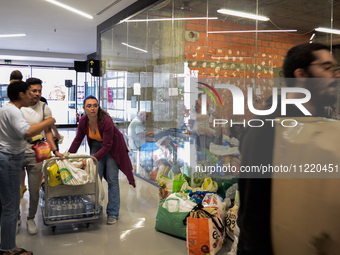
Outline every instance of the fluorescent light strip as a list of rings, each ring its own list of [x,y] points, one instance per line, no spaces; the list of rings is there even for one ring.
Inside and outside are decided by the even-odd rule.
[[[246,18],[252,19],[256,20],[267,21],[270,19],[264,16],[261,16],[248,13],[236,11],[225,9],[220,9],[216,11],[219,13],[234,16]]]
[[[336,29],[332,29],[320,27],[319,27],[315,29],[315,31],[328,33],[335,34],[340,34],[340,30]]]
[[[280,32],[297,32],[297,30],[241,30],[237,31],[233,30],[235,31],[210,31],[206,32],[209,34],[210,32],[211,34],[214,33],[243,33],[258,32],[262,33],[267,32],[275,32],[273,33]]]
[[[132,20],[126,20],[126,22],[143,22],[160,21],[167,21],[171,20],[169,21],[176,20],[200,20],[204,19],[209,20],[215,20],[219,18],[217,17],[192,17],[190,18],[172,18],[156,19],[148,19]]]
[[[0,37],[22,37],[27,35],[25,34],[8,34],[6,35],[5,33],[4,35],[0,35]]]
[[[90,15],[76,9],[69,6],[53,0],[45,0],[51,3],[61,7],[78,14],[90,19],[92,19],[94,18]]]
[[[234,59],[232,58],[239,59],[246,59],[248,58],[253,59],[253,57],[238,57],[228,56],[227,55],[228,59]],[[218,59],[216,60],[225,59],[226,57],[226,56],[222,56],[216,57],[214,56],[210,58],[214,59]],[[265,57],[258,57],[260,58],[256,58],[259,59],[268,59]]]
[[[315,38],[315,34],[314,32],[310,38],[310,40],[313,40],[314,36]]]
[[[128,47],[141,51],[147,53],[147,51],[133,46],[129,45],[125,43],[122,43],[122,44],[127,46]]]

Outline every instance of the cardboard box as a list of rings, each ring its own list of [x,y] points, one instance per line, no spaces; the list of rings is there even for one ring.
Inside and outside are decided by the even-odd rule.
[[[325,254],[340,254],[340,168],[340,121],[321,118],[310,118],[294,118],[298,123],[297,127],[286,128],[280,124],[275,126],[275,139],[273,165],[297,166],[298,171],[301,165],[302,172],[294,174],[288,173],[273,173],[272,185],[271,218],[271,226],[274,255],[283,255],[292,254],[296,255]],[[310,171],[312,168],[311,164],[318,164],[323,167],[325,172],[306,172],[307,166]],[[333,174],[325,171],[331,168],[330,164],[333,164]]]

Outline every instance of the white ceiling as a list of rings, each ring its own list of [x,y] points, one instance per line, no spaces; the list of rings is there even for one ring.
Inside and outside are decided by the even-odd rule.
[[[73,60],[86,60],[87,55],[96,52],[96,30],[98,25],[138,0],[57,0],[60,2],[91,15],[94,19],[89,19],[50,3],[45,0],[1,0],[0,7],[0,34],[25,34],[28,36],[22,37],[0,38],[0,64],[4,64],[5,59],[12,60],[12,64],[43,64],[47,62],[53,62],[65,66],[73,66]],[[100,15],[95,14],[114,3],[114,5]]]

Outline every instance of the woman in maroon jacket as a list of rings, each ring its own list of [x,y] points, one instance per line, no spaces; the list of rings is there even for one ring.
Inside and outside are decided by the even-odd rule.
[[[107,211],[107,224],[113,224],[118,220],[120,205],[119,180],[118,179],[119,169],[126,175],[131,185],[135,188],[135,182],[132,171],[132,165],[128,154],[128,150],[122,133],[115,127],[112,119],[105,111],[100,108],[98,101],[94,96],[89,96],[85,98],[83,105],[86,114],[80,119],[76,136],[69,149],[69,153],[76,153],[85,135],[87,136],[87,140],[90,148],[90,154],[94,156],[99,162],[98,171],[101,179],[104,176],[108,183],[108,203],[106,213]]]

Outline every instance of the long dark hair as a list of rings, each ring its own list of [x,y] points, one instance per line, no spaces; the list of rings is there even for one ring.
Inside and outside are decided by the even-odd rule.
[[[84,108],[85,106],[85,104],[88,99],[95,99],[97,102],[99,107],[98,110],[98,116],[97,121],[99,124],[99,122],[103,123],[105,118],[105,115],[109,117],[113,120],[111,116],[105,111],[101,108],[97,99],[97,98],[91,95],[90,95],[86,97],[83,102]]]

